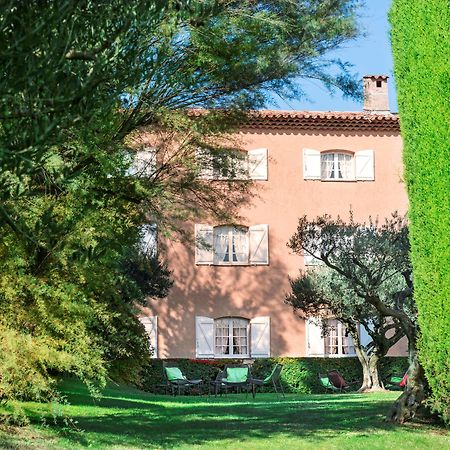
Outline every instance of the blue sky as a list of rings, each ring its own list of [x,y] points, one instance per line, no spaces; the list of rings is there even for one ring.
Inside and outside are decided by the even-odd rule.
[[[353,70],[360,78],[367,74],[384,74],[389,75],[389,94],[391,111],[396,112],[397,108],[393,75],[393,64],[389,38],[388,12],[391,5],[391,0],[366,0],[366,5],[361,9],[359,22],[364,35],[356,40],[347,43],[345,47],[331,55],[353,64]],[[318,81],[302,81],[302,85],[311,100],[302,99],[298,101],[290,101],[286,102],[276,98],[277,109],[296,110],[337,111],[362,111],[362,103],[342,98],[339,90],[332,96]]]

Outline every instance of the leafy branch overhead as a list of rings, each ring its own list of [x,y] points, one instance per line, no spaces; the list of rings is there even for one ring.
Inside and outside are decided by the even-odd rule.
[[[27,398],[49,398],[54,394],[53,373],[73,373],[88,383],[105,381],[110,374],[137,379],[141,362],[148,357],[142,326],[137,322],[135,305],[143,302],[146,295],[164,296],[171,285],[170,274],[162,262],[146,260],[136,253],[142,224],[157,222],[161,233],[182,230],[181,222],[206,214],[231,221],[242,202],[248,200],[250,183],[206,182],[198,178],[199,166],[195,152],[199,147],[218,152],[225,149],[240,150],[241,143],[228,137],[249,111],[263,106],[274,93],[284,96],[304,95],[296,80],[311,78],[320,80],[331,89],[338,87],[347,95],[357,95],[356,84],[346,64],[327,60],[327,53],[357,35],[356,18],[357,0],[207,1],[170,0],[138,1],[17,2],[10,0],[2,5],[0,28],[2,39],[0,90],[0,255],[3,265],[0,277],[0,342],[7,351],[0,353],[0,399]],[[132,174],[132,161],[138,150],[150,144],[156,148],[156,169],[139,177]],[[193,108],[208,108],[210,113],[193,116],[186,112]],[[27,380],[27,373],[34,382],[15,384],[14,379]]]

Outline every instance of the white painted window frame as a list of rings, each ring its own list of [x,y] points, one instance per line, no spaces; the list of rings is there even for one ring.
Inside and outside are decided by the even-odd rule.
[[[214,339],[213,343],[214,349],[214,358],[218,359],[235,358],[249,358],[251,350],[250,347],[251,343],[250,338],[250,320],[240,317],[234,316],[215,318],[214,321]],[[233,320],[239,320],[246,321],[246,330],[247,354],[233,354],[233,344],[232,340],[233,336]],[[228,334],[230,354],[226,354],[216,353],[216,325],[218,321],[222,321],[227,319],[228,323]]]

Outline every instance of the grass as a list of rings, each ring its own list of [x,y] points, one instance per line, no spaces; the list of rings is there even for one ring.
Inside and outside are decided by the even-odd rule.
[[[189,396],[173,397],[148,394],[126,386],[112,386],[105,390],[103,398],[96,402],[90,398],[85,388],[75,381],[67,381],[63,386],[70,404],[63,407],[29,402],[21,405],[33,419],[31,425],[23,428],[0,428],[0,449],[75,449],[80,448],[109,449],[196,449],[328,449],[441,449],[450,448],[450,437],[445,429],[425,424],[413,423],[402,426],[385,423],[383,419],[387,409],[399,393],[303,395],[290,394],[280,401],[275,394],[258,394],[255,400],[242,394],[215,398]]]

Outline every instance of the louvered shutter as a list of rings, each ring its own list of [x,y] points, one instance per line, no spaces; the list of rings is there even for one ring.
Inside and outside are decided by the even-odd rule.
[[[374,150],[362,150],[355,153],[355,178],[358,180],[374,180]]]
[[[250,264],[261,265],[269,265],[268,233],[268,224],[261,224],[249,227],[249,248],[250,256],[249,260]]]
[[[303,149],[303,169],[304,179],[321,179],[321,167],[320,152],[316,150],[310,149]]]
[[[251,338],[250,353],[252,357],[270,357],[270,316],[264,316],[262,317],[256,317],[250,320],[250,332]]]
[[[196,326],[196,358],[207,358],[214,357],[214,319],[207,317],[200,316],[196,316],[195,320]]]
[[[320,320],[316,318],[311,318],[306,321],[307,333],[307,356],[324,356],[325,344],[324,339],[322,336],[322,329],[320,324]]]
[[[213,264],[213,227],[209,225],[203,224],[195,224],[195,263],[200,265],[201,264]]]
[[[268,153],[267,148],[261,148],[248,151],[248,166],[249,178],[255,180],[268,180]]]
[[[152,358],[158,358],[157,331],[157,316],[143,316],[138,318],[143,326],[148,337],[150,349],[152,353]]]

